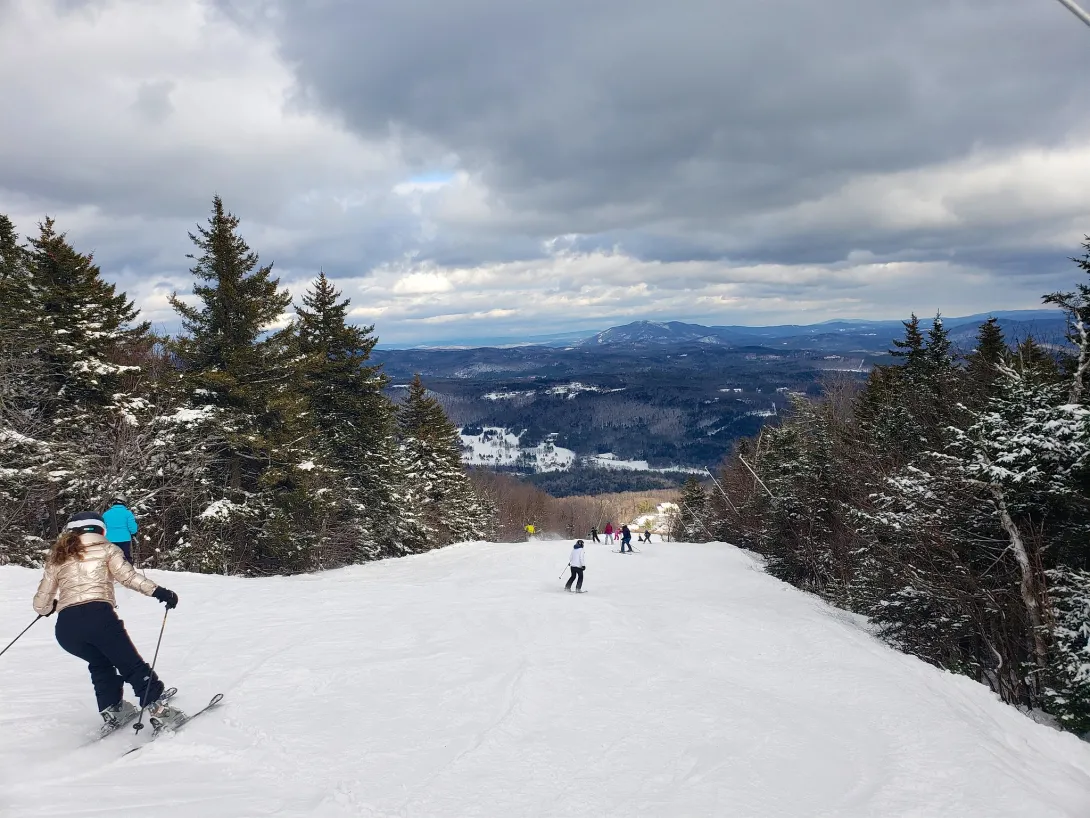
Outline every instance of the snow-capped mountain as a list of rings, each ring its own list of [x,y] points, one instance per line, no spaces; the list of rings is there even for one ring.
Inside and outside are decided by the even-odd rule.
[[[624,325],[611,328],[576,343],[577,347],[589,347],[601,345],[628,344],[667,344],[691,342],[727,343],[719,329],[674,321],[666,322],[638,321]]]

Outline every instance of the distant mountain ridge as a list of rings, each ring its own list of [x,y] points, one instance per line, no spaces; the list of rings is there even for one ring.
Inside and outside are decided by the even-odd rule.
[[[903,335],[903,320],[870,321],[847,319],[835,319],[817,324],[761,326],[708,326],[675,321],[659,322],[642,320],[611,328],[577,341],[572,346],[579,348],[609,346],[648,347],[694,343],[736,346],[764,346],[794,349],[809,347],[832,349],[858,348],[863,349],[888,346],[891,340]],[[1060,310],[1023,310],[1019,311],[999,311],[942,319],[953,341],[961,347],[973,341],[979,325],[991,317],[996,317],[1009,341],[1019,341],[1031,334],[1048,344],[1062,341],[1067,326]],[[923,316],[921,323],[927,326],[932,319]]]
[[[522,347],[580,348],[607,346],[641,348],[695,343],[734,346],[768,346],[792,349],[815,347],[845,350],[887,347],[892,339],[903,335],[903,320],[830,319],[816,324],[753,326],[731,325],[704,325],[679,321],[660,321],[641,320],[599,331],[587,330],[533,336],[494,338],[481,337],[454,342],[415,345],[379,344],[378,349],[450,350],[503,349]],[[1062,313],[1057,309],[1002,310],[955,317],[942,316],[954,342],[963,347],[975,337],[977,326],[992,316],[998,318],[1008,340],[1018,341],[1030,334],[1043,341],[1057,343],[1062,341],[1066,328]],[[931,316],[921,316],[921,324],[930,325]]]

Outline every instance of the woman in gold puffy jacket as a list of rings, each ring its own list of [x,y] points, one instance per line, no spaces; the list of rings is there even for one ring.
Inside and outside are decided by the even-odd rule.
[[[44,573],[33,602],[36,612],[47,617],[57,610],[56,639],[64,650],[87,661],[104,727],[113,729],[136,717],[137,707],[123,699],[123,685],[126,681],[133,689],[141,705],[148,706],[151,714],[163,723],[169,724],[183,714],[160,701],[165,687],[135,648],[115,610],[114,581],[166,604],[169,610],[177,606],[178,598],[176,594],[137,574],[120,549],[105,538],[106,526],[101,516],[93,512],[81,512],[71,517],[48,555]]]

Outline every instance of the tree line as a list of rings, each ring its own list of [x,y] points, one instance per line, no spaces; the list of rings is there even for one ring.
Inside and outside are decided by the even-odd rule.
[[[252,574],[313,570],[418,551],[490,535],[493,511],[472,488],[463,469],[458,432],[417,377],[398,405],[385,396],[386,378],[368,359],[377,341],[372,328],[347,323],[349,303],[322,272],[302,295],[287,326],[279,327],[293,299],[239,233],[239,221],[216,196],[208,222],[192,234],[193,297],[170,296],[183,330],[175,338],[155,335],[126,295],[104,279],[91,254],[77,251],[50,218],[39,224],[38,234],[22,242],[9,218],[0,214],[0,562],[36,565],[70,512],[102,508],[113,495],[126,495],[143,525],[135,546],[142,565],[193,571]]]
[[[603,531],[607,523],[617,527],[630,522],[640,515],[654,512],[660,503],[676,501],[677,490],[670,488],[656,490],[611,492],[605,491],[559,497],[551,495],[534,485],[511,474],[484,469],[474,469],[469,472],[470,478],[480,496],[484,497],[494,511],[494,533],[499,542],[519,542],[527,539],[526,526],[532,524],[540,535],[589,540],[592,529]]]
[[[828,382],[821,400],[794,395],[789,418],[739,442],[712,484],[689,483],[683,489],[674,535],[681,539],[736,541],[763,556],[771,573],[838,606],[866,615],[889,643],[941,667],[980,680],[1008,702],[1052,714],[1061,725],[1078,732],[1090,730],[1090,402],[1086,377],[1090,364],[1090,286],[1084,281],[1073,290],[1043,296],[1068,317],[1069,345],[1045,347],[1029,337],[1011,348],[994,318],[980,326],[974,350],[964,358],[954,353],[940,316],[927,328],[913,315],[891,353],[895,364],[876,367],[862,386],[849,380]],[[1076,264],[1090,274],[1090,236]]]

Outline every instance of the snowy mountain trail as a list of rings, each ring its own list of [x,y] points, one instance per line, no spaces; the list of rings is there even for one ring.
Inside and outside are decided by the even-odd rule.
[[[38,623],[0,661],[0,816],[13,817],[191,818],[414,816],[736,816],[740,818],[1086,818],[1090,813],[1090,745],[1027,719],[982,686],[896,652],[869,635],[856,618],[771,578],[747,553],[723,544],[651,543],[639,559],[609,553],[610,545],[587,542],[586,595],[566,594],[558,577],[572,545],[565,540],[510,544],[469,543],[422,555],[311,575],[252,579],[148,571],[180,595],[180,606],[169,615],[158,666],[165,683],[180,688],[175,705],[192,712],[221,690],[225,701],[175,735],[165,735],[123,759],[137,740],[129,729],[81,748],[99,724],[86,666],[54,643],[51,621]],[[0,641],[5,643],[34,617],[29,603],[40,573],[0,567]],[[119,587],[119,612],[139,649],[150,659],[162,619],[162,606]]]

